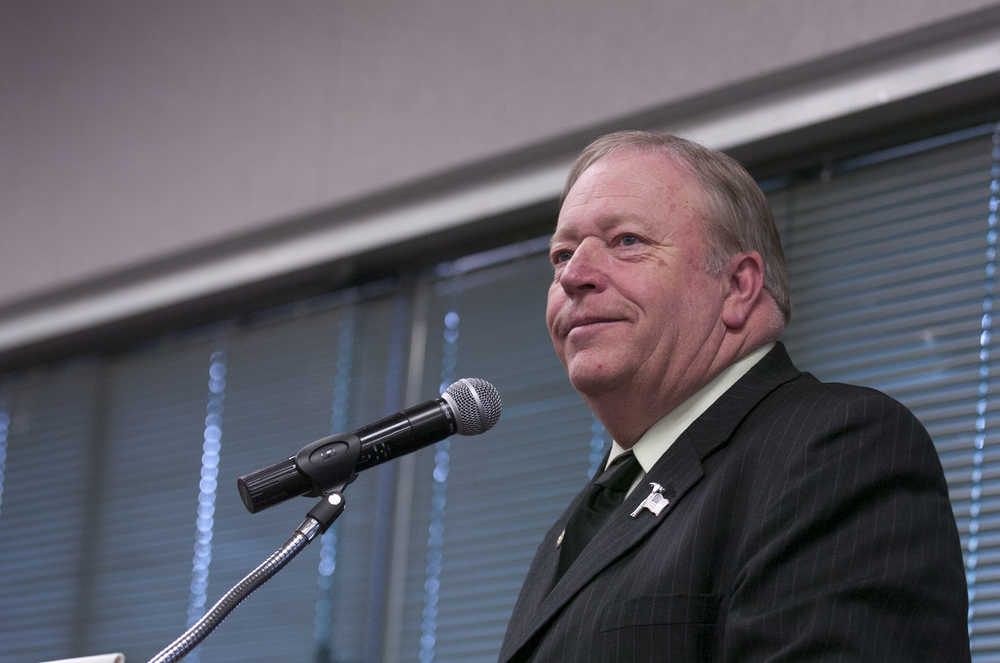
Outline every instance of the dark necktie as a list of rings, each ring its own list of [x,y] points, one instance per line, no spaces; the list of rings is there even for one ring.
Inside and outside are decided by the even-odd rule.
[[[558,568],[555,579],[556,583],[605,522],[609,514],[622,504],[633,482],[642,470],[639,463],[630,450],[615,458],[611,465],[588,485],[586,494],[568,520],[560,547]]]

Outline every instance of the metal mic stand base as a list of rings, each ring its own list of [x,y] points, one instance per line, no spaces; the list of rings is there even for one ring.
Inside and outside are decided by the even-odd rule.
[[[237,605],[280,570],[319,534],[323,534],[343,511],[345,507],[343,494],[344,484],[327,493],[310,511],[289,540],[246,576],[213,605],[211,609],[177,639],[152,658],[148,663],[172,663],[181,659],[209,635]]]

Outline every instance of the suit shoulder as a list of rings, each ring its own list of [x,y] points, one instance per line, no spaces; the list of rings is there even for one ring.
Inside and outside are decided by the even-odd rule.
[[[782,410],[785,416],[807,418],[815,425],[825,420],[834,425],[850,421],[865,420],[880,421],[886,424],[913,425],[923,428],[916,416],[904,405],[894,398],[874,388],[835,382],[821,382],[809,373],[803,373],[798,377],[784,384],[773,392],[767,400],[766,406],[768,410]]]
[[[930,437],[924,426],[908,408],[895,399],[876,389],[841,383],[823,383],[810,374],[803,374],[770,393],[755,414],[756,428],[763,423],[769,429],[763,444],[772,449],[773,455],[788,463],[814,462],[849,456],[872,459],[886,457],[898,460],[905,458],[919,465],[931,468],[940,474],[940,462]]]

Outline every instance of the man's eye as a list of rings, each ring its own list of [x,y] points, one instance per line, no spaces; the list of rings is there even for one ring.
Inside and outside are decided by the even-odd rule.
[[[552,260],[553,264],[557,264],[568,261],[572,256],[572,252],[567,250],[559,250],[561,251],[554,252],[552,256]]]
[[[621,236],[620,243],[623,246],[632,246],[637,244],[641,241],[637,236],[629,234]]]

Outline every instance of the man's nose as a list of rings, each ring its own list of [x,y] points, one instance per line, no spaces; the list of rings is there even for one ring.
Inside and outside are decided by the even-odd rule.
[[[571,293],[592,290],[601,290],[605,286],[607,274],[606,255],[599,240],[591,237],[584,239],[574,250],[572,255],[563,267],[559,275],[559,283],[567,293]]]

